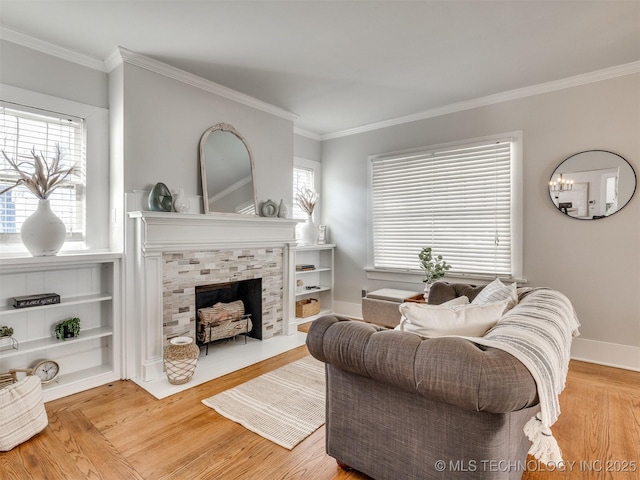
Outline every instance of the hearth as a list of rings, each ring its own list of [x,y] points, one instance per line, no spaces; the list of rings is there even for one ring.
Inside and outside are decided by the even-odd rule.
[[[241,333],[257,339],[262,340],[262,278],[252,279],[196,286],[195,291],[196,333],[197,344],[202,346],[216,340],[234,337]]]

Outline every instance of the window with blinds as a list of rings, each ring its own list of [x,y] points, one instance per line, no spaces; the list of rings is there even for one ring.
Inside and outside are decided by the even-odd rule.
[[[434,254],[441,255],[452,267],[450,274],[512,276],[512,169],[513,143],[511,138],[493,139],[406,154],[375,157],[371,159],[371,204],[374,268],[413,271],[420,271],[418,253],[425,247],[432,247]]]
[[[79,118],[71,118],[67,115],[54,113],[6,103],[0,103],[0,147],[3,153],[0,157],[0,191],[16,183],[19,176],[6,160],[4,154],[14,160],[31,162],[33,158],[31,154],[33,149],[38,154],[42,154],[49,165],[59,147],[63,155],[61,166],[66,167],[77,166],[80,174],[71,176],[52,193],[49,198],[52,210],[64,223],[67,229],[67,239],[83,240],[85,229],[85,174],[84,121]],[[19,234],[23,221],[35,211],[39,200],[25,187],[20,185],[0,195],[0,233],[4,242],[20,242]]]
[[[299,166],[294,166],[293,183],[293,193],[294,203],[292,211],[292,218],[297,219],[304,220],[307,218],[307,214],[302,210],[295,200],[297,193],[304,187],[311,189],[315,189],[314,184],[314,172],[312,168],[301,167]]]

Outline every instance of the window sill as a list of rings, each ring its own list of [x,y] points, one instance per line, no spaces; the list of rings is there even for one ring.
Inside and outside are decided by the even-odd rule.
[[[417,272],[402,270],[379,269],[368,267],[364,269],[367,275],[367,279],[407,283],[421,283],[424,277],[421,272]],[[455,283],[460,283],[470,281],[477,283],[489,283],[495,279],[495,275],[451,273],[446,275],[443,280]],[[528,284],[527,278],[515,278],[502,276],[497,277],[508,282],[516,281],[518,285]]]

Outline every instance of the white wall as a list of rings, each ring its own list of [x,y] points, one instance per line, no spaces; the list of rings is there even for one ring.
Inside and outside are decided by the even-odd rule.
[[[323,183],[325,187],[322,222],[327,224],[337,245],[335,298],[339,306],[360,304],[361,290],[391,286],[421,290],[422,284],[392,284],[368,280],[364,269],[367,265],[367,155],[418,147],[518,130],[523,130],[524,180],[524,275],[532,286],[548,286],[564,292],[572,301],[582,324],[581,335],[586,339],[636,347],[640,345],[640,195],[636,194],[627,207],[612,217],[593,221],[571,219],[557,211],[550,200],[547,187],[550,175],[564,159],[577,152],[592,149],[601,149],[615,152],[628,160],[636,171],[640,174],[640,75],[631,75],[613,79],[359,134],[325,141],[322,145]]]
[[[4,40],[0,40],[0,83],[11,85],[49,95],[104,108],[108,108],[108,93],[107,88],[108,78],[106,73],[68,61]]]
[[[250,146],[254,157],[257,196],[260,201],[271,199],[278,202],[282,198],[290,204],[292,200],[293,122],[241,104],[196,87],[137,66],[124,63],[124,76],[117,75],[113,81],[123,81],[124,191],[148,190],[157,182],[165,183],[175,193],[182,187],[187,195],[202,195],[200,169],[198,156],[200,139],[205,130],[218,123],[223,122],[231,124],[243,135]]]
[[[322,145],[321,141],[315,140],[308,137],[296,134],[294,136],[294,156],[297,157],[320,162],[322,157]]]

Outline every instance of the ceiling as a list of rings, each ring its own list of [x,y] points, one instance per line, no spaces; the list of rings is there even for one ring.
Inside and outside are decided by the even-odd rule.
[[[299,115],[296,127],[321,136],[526,87],[640,61],[640,1],[601,0],[493,1],[472,0],[446,1],[185,1],[114,1],[0,0],[0,24],[15,31],[104,61],[119,46],[176,67]]]

